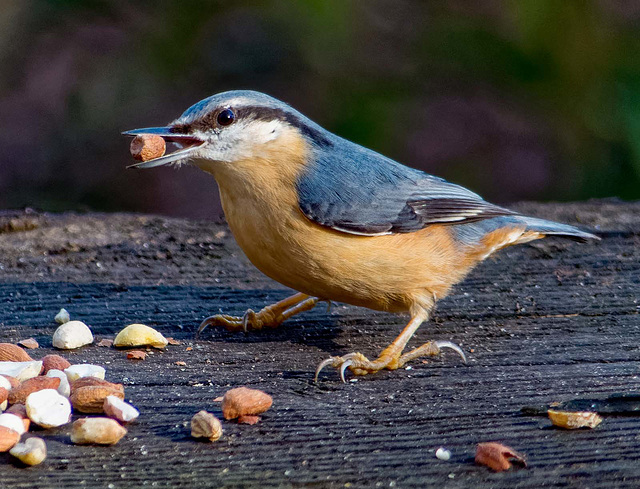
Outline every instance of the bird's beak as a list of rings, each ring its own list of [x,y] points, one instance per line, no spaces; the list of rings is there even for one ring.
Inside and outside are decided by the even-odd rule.
[[[197,150],[207,143],[191,135],[176,133],[172,127],[156,127],[136,129],[121,133],[128,136],[147,135],[154,135],[161,136],[166,142],[175,143],[179,148],[178,150],[166,155],[146,161],[130,165],[126,168],[138,168],[143,169],[156,167],[178,162],[188,158]]]

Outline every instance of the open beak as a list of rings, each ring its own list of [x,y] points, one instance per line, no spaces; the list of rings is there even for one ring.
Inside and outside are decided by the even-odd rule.
[[[146,161],[137,163],[127,166],[127,168],[138,168],[143,169],[156,167],[179,162],[192,156],[194,152],[206,144],[206,142],[192,136],[184,134],[176,133],[173,128],[169,127],[156,127],[136,129],[121,133],[128,136],[147,135],[155,135],[160,136],[167,142],[176,144],[179,149],[163,156]]]

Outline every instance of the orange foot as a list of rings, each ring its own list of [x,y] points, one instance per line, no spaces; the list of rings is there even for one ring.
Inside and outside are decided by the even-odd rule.
[[[315,381],[317,382],[319,374],[327,365],[338,369],[342,382],[346,382],[344,374],[347,367],[356,375],[365,375],[373,373],[383,369],[394,370],[403,366],[409,361],[419,357],[434,356],[440,354],[442,348],[448,348],[453,350],[458,353],[466,364],[466,358],[464,353],[460,347],[454,343],[449,341],[430,341],[411,351],[402,355],[400,350],[393,344],[382,352],[378,358],[372,361],[360,353],[352,353],[342,356],[332,357],[320,363],[316,370]]]
[[[319,299],[315,297],[311,297],[302,293],[298,293],[275,304],[265,307],[257,313],[249,308],[242,317],[220,314],[211,316],[205,319],[200,325],[195,336],[198,336],[207,326],[222,326],[231,331],[240,331],[259,330],[265,327],[272,328],[276,328],[287,319],[296,314],[312,309],[318,303]]]

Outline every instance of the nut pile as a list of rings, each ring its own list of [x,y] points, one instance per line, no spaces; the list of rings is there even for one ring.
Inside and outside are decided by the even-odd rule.
[[[105,381],[105,369],[100,366],[83,364],[72,365],[64,358],[58,355],[47,355],[40,361],[25,358],[25,351],[8,343],[0,343],[0,350],[3,359],[0,363],[0,411],[6,411],[0,415],[0,452],[8,452],[27,465],[40,464],[46,457],[46,445],[43,439],[33,437],[27,438],[20,444],[20,439],[29,429],[32,423],[46,429],[67,425],[71,421],[72,413],[99,414],[103,417],[82,418],[75,421],[71,429],[71,442],[79,444],[90,443],[108,445],[117,443],[128,431],[121,424],[135,420],[139,413],[134,407],[124,401],[124,385]]]
[[[124,385],[105,380],[106,370],[100,365],[80,364],[73,365],[61,355],[46,355],[40,360],[35,360],[20,347],[9,343],[0,343],[0,452],[8,452],[25,465],[36,465],[46,459],[47,449],[44,439],[28,436],[29,427],[36,425],[46,429],[68,425],[72,421],[72,413],[97,414],[101,417],[83,417],[75,421],[71,427],[71,441],[76,444],[90,444],[111,445],[116,443],[128,432],[123,425],[136,419],[140,413],[134,407],[124,401]],[[55,332],[52,339],[53,346],[59,349],[74,349],[93,343],[93,336],[88,326],[80,321],[71,321],[67,311],[61,310],[54,319],[61,324]],[[154,335],[155,345],[163,342]]]
[[[114,445],[128,433],[124,425],[137,419],[140,413],[136,408],[124,401],[125,393],[123,385],[105,380],[106,370],[103,366],[88,364],[72,364],[65,358],[56,354],[45,355],[41,360],[35,360],[20,346],[8,343],[0,343],[0,452],[7,452],[26,465],[35,465],[44,461],[47,455],[47,446],[42,438],[29,436],[29,429],[33,426],[46,429],[70,425],[70,442],[79,444]],[[240,424],[254,424],[260,421],[259,415],[271,408],[273,398],[262,391],[245,387],[230,389],[220,400],[223,419],[236,420]],[[142,324],[131,324],[120,331],[113,341],[102,338],[95,346],[122,348],[147,348],[164,349],[168,344],[179,345],[179,341],[165,337],[154,329]],[[84,322],[71,320],[69,312],[63,309],[54,318],[60,325],[53,334],[52,343],[55,348],[66,350],[76,349],[94,343],[93,333]],[[203,410],[194,415],[191,421],[191,437],[212,441],[218,440],[223,434],[222,423],[215,415]],[[125,358],[144,360],[148,354],[140,350],[129,350]],[[81,417],[72,422],[73,414],[98,416]],[[25,348],[38,345],[35,341],[26,343]],[[185,366],[186,362],[173,362]]]

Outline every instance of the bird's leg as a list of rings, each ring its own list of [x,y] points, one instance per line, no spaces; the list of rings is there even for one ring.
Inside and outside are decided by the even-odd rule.
[[[242,317],[218,314],[206,318],[200,325],[195,335],[199,335],[203,330],[209,326],[223,326],[230,331],[238,331],[259,330],[264,327],[273,328],[278,326],[287,319],[296,314],[312,309],[317,303],[319,299],[315,297],[311,297],[305,294],[298,293],[274,304],[265,307],[256,313],[252,309],[248,309]]]
[[[466,363],[466,358],[460,347],[449,341],[431,341],[401,356],[401,354],[407,343],[418,328],[428,317],[428,311],[422,311],[413,316],[408,324],[393,342],[381,352],[376,360],[370,360],[360,353],[352,353],[339,357],[332,357],[320,363],[316,371],[315,379],[317,382],[318,376],[323,368],[329,365],[339,370],[341,380],[345,383],[344,372],[348,367],[356,375],[365,375],[376,372],[384,368],[392,370],[402,367],[407,362],[420,356],[435,356],[439,354],[442,348],[450,348],[457,352]]]

